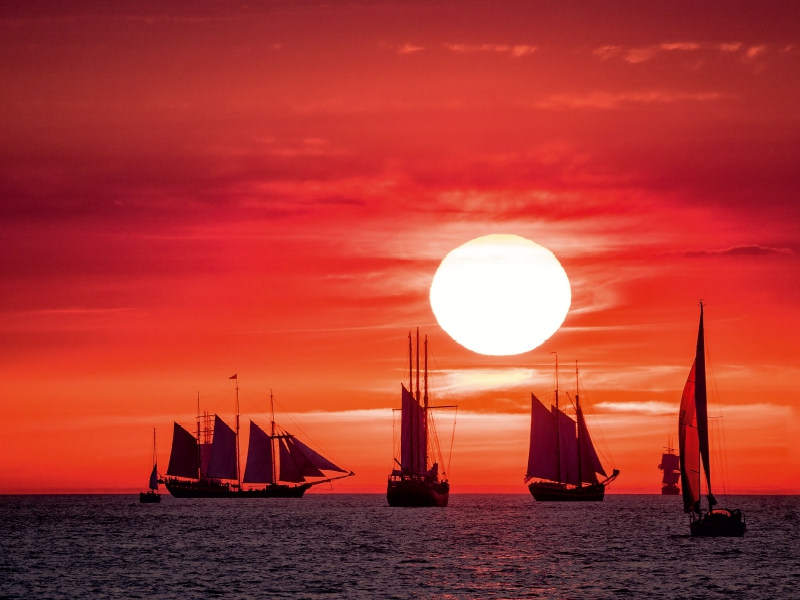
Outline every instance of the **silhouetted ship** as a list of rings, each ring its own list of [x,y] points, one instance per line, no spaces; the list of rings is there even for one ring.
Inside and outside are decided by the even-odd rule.
[[[671,446],[671,441],[668,441],[667,452],[662,454],[661,462],[657,468],[663,471],[661,495],[680,495],[680,490],[678,484],[680,477],[680,464],[679,457],[674,454],[674,450]]]
[[[388,478],[387,499],[391,507],[444,507],[448,505],[450,487],[445,473],[439,474],[439,462],[434,462],[428,469],[429,457],[429,438],[433,439],[435,448],[439,448],[438,439],[433,423],[429,416],[429,407],[428,384],[428,344],[426,335],[424,343],[424,394],[420,394],[420,348],[419,331],[417,328],[416,341],[416,394],[411,393],[413,381],[412,340],[409,332],[409,389],[401,384],[401,427],[399,460],[395,457],[398,468],[393,470]],[[452,408],[440,406],[434,408]]]
[[[558,361],[556,356],[556,377],[555,404],[548,408],[531,392],[531,419],[530,442],[526,483],[534,479],[528,486],[531,493],[537,501],[603,501],[605,489],[619,474],[619,470],[614,469],[611,476],[607,475],[595,449],[584,418],[577,386],[578,371],[576,362],[575,420],[559,408],[558,371]],[[597,474],[606,478],[600,482]]]
[[[239,406],[238,379],[236,374],[229,379],[237,379],[235,430],[228,426],[218,415],[214,415],[214,423],[212,429],[209,414],[205,414],[205,425],[202,430],[198,399],[197,434],[193,434],[175,422],[172,447],[165,485],[172,495],[179,498],[299,498],[312,486],[355,475],[341,468],[313,450],[275,423],[272,397],[270,433],[265,432],[251,419],[247,460],[243,478],[241,474],[239,455]],[[324,471],[347,473],[339,476],[327,477]],[[244,483],[252,487],[245,488]]]
[[[153,467],[151,473],[147,492],[140,492],[139,499],[141,503],[158,503],[161,501],[161,497],[158,491],[158,485],[160,482],[158,475],[157,466],[156,433],[156,431],[154,427],[153,444]]]
[[[703,312],[704,304],[701,299],[700,306],[701,310],[695,360],[692,367],[682,395],[679,416],[679,447],[681,482],[685,512],[690,515],[690,530],[692,536],[719,536],[740,537],[744,535],[746,527],[743,513],[738,509],[723,509],[715,508],[717,502],[711,491],[710,454],[708,427],[708,419]],[[701,461],[706,476],[708,507],[707,511],[701,510]]]

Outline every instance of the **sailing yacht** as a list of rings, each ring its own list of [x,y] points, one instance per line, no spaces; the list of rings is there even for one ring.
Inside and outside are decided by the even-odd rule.
[[[691,536],[715,536],[740,537],[744,535],[746,526],[743,513],[738,509],[725,509],[715,508],[717,502],[711,491],[710,450],[708,427],[707,390],[705,360],[704,321],[704,302],[700,300],[700,318],[695,358],[682,394],[679,417],[679,447],[681,482],[685,513],[689,514]],[[707,490],[708,509],[704,511],[701,507],[701,461],[705,475]]]
[[[619,470],[613,469],[612,474],[608,476],[596,452],[582,411],[578,386],[578,368],[576,363],[575,419],[566,414],[559,405],[558,374],[558,359],[556,354],[556,377],[555,404],[548,408],[531,392],[531,423],[528,465],[525,480],[533,497],[538,501],[603,501],[605,489],[619,474]],[[605,476],[604,480],[599,480],[598,474]]]
[[[411,392],[413,381],[413,351],[411,334],[409,331],[409,384],[408,389],[401,383],[401,422],[400,457],[394,459],[397,467],[389,475],[387,489],[387,501],[391,507],[447,507],[450,487],[445,473],[440,471],[439,463],[435,462],[429,467],[430,460],[429,441],[434,441],[433,448],[440,448],[433,423],[429,418],[429,410],[436,408],[455,408],[450,406],[429,406],[428,381],[428,343],[426,335],[424,342],[424,375],[423,382],[424,394],[420,393],[420,349],[419,328],[416,337],[416,393]]]
[[[153,438],[153,467],[151,473],[147,492],[140,492],[139,499],[140,503],[158,503],[161,501],[161,497],[158,491],[158,486],[160,482],[158,475],[157,466],[156,435],[156,430],[154,427]]]
[[[219,415],[215,415],[212,429],[208,413],[204,415],[204,426],[202,430],[198,396],[197,434],[192,434],[176,422],[174,426],[172,447],[165,485],[172,495],[179,498],[264,497],[300,498],[313,486],[352,476],[353,472],[348,472],[318,453],[276,424],[274,414],[274,400],[270,393],[271,419],[268,434],[251,419],[247,460],[243,477],[239,456],[239,397],[238,378],[235,374],[229,379],[236,379],[235,429],[231,428]],[[336,476],[326,476],[325,471],[345,474]]]

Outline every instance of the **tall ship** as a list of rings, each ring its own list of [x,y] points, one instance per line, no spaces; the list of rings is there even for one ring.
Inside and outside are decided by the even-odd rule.
[[[416,337],[416,389],[412,394],[414,370],[412,337],[409,332],[409,385],[407,389],[401,382],[401,426],[399,456],[395,456],[396,467],[388,477],[387,496],[388,504],[393,507],[447,507],[450,487],[446,474],[437,461],[430,465],[431,457],[440,448],[434,422],[429,416],[429,411],[434,408],[455,408],[451,406],[430,406],[428,390],[428,341],[425,335],[424,344],[423,392],[420,389],[420,347],[419,328]]]
[[[313,486],[352,476],[353,472],[348,472],[312,449],[293,435],[277,425],[274,416],[274,400],[270,392],[271,413],[270,426],[266,432],[251,419],[247,458],[242,475],[239,452],[239,393],[238,378],[235,374],[230,379],[236,379],[235,428],[231,428],[219,415],[214,415],[212,424],[208,412],[201,418],[198,399],[197,429],[194,435],[175,421],[170,459],[164,484],[169,492],[176,498],[299,498]],[[330,475],[326,473],[345,473],[342,475]]]
[[[746,525],[743,513],[738,509],[726,509],[716,508],[717,502],[712,492],[710,465],[710,455],[704,329],[704,302],[700,300],[700,318],[695,358],[682,394],[679,416],[679,448],[681,485],[684,504],[684,512],[689,515],[691,535],[709,537],[715,536],[740,537],[745,533]],[[708,508],[704,511],[701,506],[701,464],[705,474]]]
[[[661,461],[657,468],[663,472],[661,494],[664,495],[680,495],[680,489],[678,485],[680,478],[680,463],[679,456],[674,453],[674,448],[672,448],[672,442],[668,440],[668,446],[665,448],[666,452],[662,454]]]
[[[549,408],[531,392],[531,423],[528,465],[525,480],[534,499],[538,501],[603,501],[605,489],[619,474],[619,470],[613,469],[612,474],[608,476],[597,454],[581,408],[578,384],[578,369],[576,360],[576,391],[573,404],[575,419],[562,410],[558,385],[558,359],[556,354],[556,383],[553,403]],[[606,478],[600,481],[598,474]],[[572,400],[567,392],[567,397]]]

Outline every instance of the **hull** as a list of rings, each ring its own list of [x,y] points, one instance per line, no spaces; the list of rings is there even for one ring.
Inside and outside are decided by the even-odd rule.
[[[387,500],[390,506],[395,507],[446,507],[449,500],[449,482],[433,482],[422,479],[390,479],[387,488]]]
[[[742,537],[746,529],[746,524],[743,518],[741,511],[737,509],[732,510],[716,509],[690,522],[690,529],[692,537]]]
[[[661,488],[661,495],[680,495],[680,488],[676,485],[667,485]]]
[[[139,497],[139,503],[159,503],[161,500],[161,496],[156,492],[140,492]]]
[[[534,482],[529,485],[529,489],[535,500],[540,501],[604,501],[605,485],[599,483],[581,487],[568,488],[565,484],[561,484],[544,482]]]
[[[294,486],[277,484],[269,485],[264,488],[243,490],[236,489],[227,484],[204,480],[197,481],[167,480],[165,485],[172,496],[179,498],[300,498],[312,485],[306,484]]]

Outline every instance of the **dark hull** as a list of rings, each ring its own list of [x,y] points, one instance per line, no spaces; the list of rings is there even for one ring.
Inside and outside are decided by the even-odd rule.
[[[161,495],[155,492],[140,492],[139,499],[140,503],[159,503],[161,500]]]
[[[661,495],[680,495],[680,488],[676,485],[667,485],[663,487],[662,486]]]
[[[721,510],[717,509],[702,516],[690,522],[690,530],[692,536],[701,537],[743,537],[747,526],[740,510]]]
[[[529,489],[535,500],[540,501],[604,501],[605,485],[600,483],[579,487],[568,488],[566,485],[562,484],[543,482],[534,482],[529,485]]]
[[[433,482],[420,479],[400,479],[394,480],[390,479],[387,488],[387,500],[390,506],[395,507],[446,507],[449,500],[449,482]]]
[[[166,480],[165,485],[172,496],[179,498],[300,498],[311,487],[310,483],[295,486],[281,485],[269,485],[264,488],[243,490],[235,489],[226,484],[221,484],[210,481],[198,481]]]

